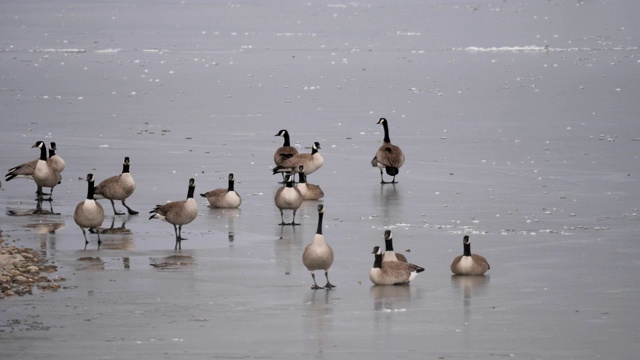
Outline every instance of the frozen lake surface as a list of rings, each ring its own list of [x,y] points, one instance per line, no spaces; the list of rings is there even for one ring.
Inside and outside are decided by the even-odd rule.
[[[0,61],[2,122],[0,160],[3,171],[39,156],[32,143],[55,141],[67,166],[54,192],[53,215],[33,215],[35,184],[24,180],[3,181],[0,196],[0,231],[5,244],[39,249],[66,280],[62,290],[0,300],[0,354],[3,359],[343,358],[513,359],[636,359],[640,346],[638,211],[640,207],[640,31],[637,24],[639,1],[542,1],[278,2],[63,2],[13,2],[0,5]],[[324,235],[336,254],[330,275],[337,289],[314,291],[300,255],[315,233],[317,201],[306,201],[298,212],[299,227],[279,227],[280,215],[272,200],[281,177],[271,175],[272,155],[283,139],[273,134],[288,128],[294,145],[303,153],[317,140],[326,164],[307,179],[324,188]],[[109,202],[102,201],[106,215],[100,251],[92,234],[86,251],[80,229],[73,222],[73,208],[86,197],[86,173],[94,173],[98,181],[121,172],[123,157],[129,156],[137,190],[126,203],[141,214],[114,217]],[[239,210],[214,210],[198,195],[199,217],[183,229],[183,249],[175,253],[172,225],[147,218],[155,204],[186,197],[188,178],[196,178],[196,194],[224,186],[231,171],[244,201]],[[373,245],[382,245],[384,229],[393,229],[395,248],[426,269],[407,287],[373,287],[368,279]],[[379,185],[379,172],[369,164],[384,135],[378,118],[389,119],[391,140],[403,149],[407,159],[394,185]],[[461,251],[464,234],[471,236],[472,250],[486,257],[492,266],[486,277],[452,278],[448,265]],[[177,265],[174,255],[186,256]]]

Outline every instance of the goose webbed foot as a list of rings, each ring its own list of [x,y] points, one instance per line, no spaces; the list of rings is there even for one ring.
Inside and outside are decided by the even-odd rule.
[[[323,289],[323,287],[321,287],[316,284],[312,285],[311,288],[312,290],[316,290]]]
[[[128,214],[132,215],[136,215],[140,213],[139,212],[132,209],[128,209]]]
[[[328,282],[327,282],[324,287],[324,288],[329,289],[335,288],[336,286]]]

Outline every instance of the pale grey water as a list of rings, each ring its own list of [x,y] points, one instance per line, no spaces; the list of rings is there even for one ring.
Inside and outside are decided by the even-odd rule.
[[[0,61],[2,120],[0,162],[4,170],[38,156],[30,147],[36,140],[55,141],[67,164],[62,183],[54,191],[53,216],[9,216],[10,211],[33,210],[34,183],[20,180],[2,183],[0,225],[5,242],[40,249],[66,279],[64,290],[0,301],[0,353],[3,359],[134,358],[399,358],[636,359],[640,335],[638,257],[639,98],[640,40],[636,21],[640,6],[634,1],[549,1],[529,3],[499,1],[319,3],[272,2],[55,2],[37,2],[0,4]],[[305,203],[299,212],[300,228],[279,227],[279,213],[272,201],[278,178],[271,175],[272,153],[282,140],[272,136],[285,127],[301,150],[320,140],[326,165],[308,178],[325,189],[325,235],[337,255],[330,273],[335,291],[310,291],[310,278],[299,257],[316,230],[316,202]],[[85,175],[92,171],[99,180],[120,172],[123,156],[130,156],[138,189],[127,203],[142,214],[115,218],[114,229],[125,221],[128,232],[105,235],[102,250],[96,250],[95,239],[84,252],[81,232],[72,220],[73,207],[86,195]],[[186,227],[182,253],[193,257],[194,265],[161,271],[148,264],[174,254],[172,226],[148,219],[146,213],[157,203],[185,198],[188,178],[196,177],[196,193],[224,186],[227,173],[234,172],[244,201],[239,211],[211,211],[199,197],[200,216]],[[372,245],[380,245],[385,227],[394,230],[396,250],[410,249],[409,260],[427,268],[409,287],[373,288],[368,279]],[[395,185],[380,186],[378,172],[368,164],[383,137],[377,119],[389,118],[392,139],[408,156]],[[463,233],[472,236],[472,249],[488,258],[493,268],[484,279],[453,279],[448,264],[460,252]],[[107,228],[114,219],[108,202],[104,202]],[[87,264],[86,257],[100,257],[96,264]]]

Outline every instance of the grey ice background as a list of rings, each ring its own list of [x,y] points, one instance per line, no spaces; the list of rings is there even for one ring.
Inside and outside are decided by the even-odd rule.
[[[3,359],[136,358],[268,358],[591,359],[635,359],[640,348],[638,214],[640,59],[638,19],[640,3],[633,1],[467,1],[349,2],[67,1],[4,2],[0,6],[0,105],[2,109],[0,159],[3,170],[38,156],[30,147],[36,140],[55,141],[67,165],[62,184],[55,188],[53,209],[59,216],[8,216],[34,209],[34,183],[17,180],[2,184],[0,227],[5,242],[40,249],[66,279],[64,290],[0,301],[0,353]],[[278,186],[270,171],[273,152],[282,140],[273,136],[280,128],[287,128],[300,151],[320,140],[326,165],[308,179],[325,189],[325,235],[337,255],[330,274],[337,290],[310,291],[310,277],[300,262],[301,251],[315,233],[315,202],[306,202],[298,213],[303,226],[279,228],[279,214],[271,199]],[[86,195],[85,175],[92,171],[99,179],[120,173],[123,156],[130,156],[137,190],[128,203],[142,214],[112,219],[109,203],[105,225],[129,229],[104,236],[104,247],[97,252],[94,241],[84,252],[81,233],[72,220],[73,207]],[[171,225],[146,219],[145,213],[157,203],[185,198],[188,177],[196,177],[197,193],[224,186],[227,173],[234,172],[244,201],[239,211],[215,211],[199,200],[200,216],[186,227],[182,255],[192,256],[193,265],[158,271],[148,263],[174,254]],[[368,279],[372,245],[381,244],[384,228],[394,230],[396,250],[410,249],[409,260],[427,268],[409,287],[372,288]],[[377,119],[389,118],[392,138],[408,155],[397,185],[381,185],[369,162],[383,135]],[[472,249],[488,258],[493,269],[482,279],[452,279],[448,264],[460,252],[463,233],[471,235]]]

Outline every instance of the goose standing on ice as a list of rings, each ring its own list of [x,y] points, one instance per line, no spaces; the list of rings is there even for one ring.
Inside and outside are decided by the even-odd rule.
[[[471,253],[469,236],[465,235],[463,238],[463,255],[456,256],[451,265],[451,271],[457,275],[482,275],[490,269],[490,266],[487,260],[483,256]]]
[[[296,187],[300,192],[304,200],[318,200],[324,197],[324,193],[319,185],[308,183],[306,181],[306,176],[304,173],[304,166],[300,165],[298,169],[298,183]]]
[[[418,273],[424,271],[424,268],[413,264],[397,261],[382,261],[382,253],[379,246],[375,246],[373,249],[373,254],[375,254],[375,258],[374,263],[369,275],[371,282],[376,285],[402,285],[407,284],[416,277]]]
[[[395,176],[399,173],[399,169],[403,164],[405,160],[405,157],[401,149],[397,146],[391,143],[389,135],[388,121],[384,118],[381,118],[377,124],[383,124],[384,134],[383,143],[377,151],[371,162],[371,166],[380,168],[381,184],[392,183],[396,183]],[[392,182],[385,182],[383,178],[383,168],[388,175],[393,177]]]
[[[38,192],[38,201],[40,202],[44,200],[48,201],[52,201],[53,188],[61,182],[61,176],[47,160],[47,151],[45,143],[42,141],[37,141],[31,148],[40,148],[40,157],[37,162],[33,174],[33,179],[36,183],[38,187],[37,194]],[[49,199],[43,199],[42,196],[43,195],[42,190],[43,187],[47,187],[51,189]]]
[[[124,157],[122,173],[108,178],[99,183],[95,190],[94,199],[109,199],[110,201],[115,215],[124,215],[124,213],[117,211],[114,204],[114,200],[120,200],[122,204],[127,210],[129,214],[134,215],[139,213],[126,205],[125,200],[132,195],[136,187],[135,181],[130,173],[130,161],[129,157]]]
[[[240,195],[234,190],[234,174],[230,173],[228,176],[228,188],[221,188],[209,191],[200,195],[208,200],[209,203],[212,208],[238,208],[241,204],[242,200]]]
[[[181,232],[182,226],[190,223],[197,217],[198,213],[197,204],[193,197],[195,189],[195,181],[192,177],[189,181],[187,198],[186,200],[170,202],[162,205],[157,205],[150,213],[154,214],[148,219],[158,219],[166,221],[173,225],[176,240],[174,249],[181,249],[181,241],[186,239],[181,236]]]
[[[74,213],[74,221],[82,230],[85,241],[85,250],[88,242],[86,235],[85,228],[91,229],[95,229],[98,239],[98,250],[102,242],[100,238],[100,227],[104,219],[104,211],[102,207],[94,198],[94,183],[95,179],[93,174],[89,173],[86,178],[88,186],[87,196],[85,200],[77,204]]]
[[[66,163],[65,162],[60,156],[56,154],[57,148],[55,141],[50,143],[49,152],[49,156],[48,160],[47,160],[52,168],[59,173],[63,172],[65,168]]]
[[[298,172],[299,166],[304,165],[304,174],[307,176],[319,169],[323,164],[324,160],[322,156],[318,151],[321,147],[319,142],[314,142],[311,153],[303,153],[297,154],[285,160],[277,165],[273,170],[273,175],[279,172],[294,173]]]
[[[274,136],[282,136],[284,139],[283,145],[276,150],[274,154],[274,162],[276,166],[295,155],[298,154],[298,150],[294,147],[290,145],[290,135],[286,129],[282,129]],[[283,174],[283,182],[284,180],[284,172]]]
[[[15,166],[8,170],[7,174],[5,176],[5,180],[9,181],[15,178],[21,178],[34,180],[33,176],[37,165],[42,156],[31,161]],[[59,174],[64,170],[65,164],[64,160],[59,156],[55,154],[56,148],[55,142],[51,142],[51,146],[49,150],[49,159],[45,159],[47,164],[51,169]],[[41,195],[43,195],[41,186],[37,185],[38,200],[42,201]],[[37,147],[37,144],[31,147]]]
[[[317,231],[311,243],[306,246],[303,253],[302,258],[303,263],[310,272],[313,280],[313,285],[310,289],[321,289],[323,288],[317,285],[314,272],[316,270],[325,270],[326,283],[324,288],[330,289],[336,287],[336,286],[330,283],[328,276],[328,272],[333,262],[334,258],[333,250],[327,243],[322,232],[322,224],[324,209],[323,205],[321,204],[317,206],[318,212],[318,224]]]
[[[300,225],[299,223],[295,223],[295,217],[297,209],[301,206],[303,199],[301,194],[299,190],[293,186],[293,174],[285,174],[285,180],[286,182],[284,186],[278,189],[274,197],[275,205],[279,208],[282,222],[278,225]],[[293,210],[293,219],[291,223],[285,223],[284,220],[283,210]]]

